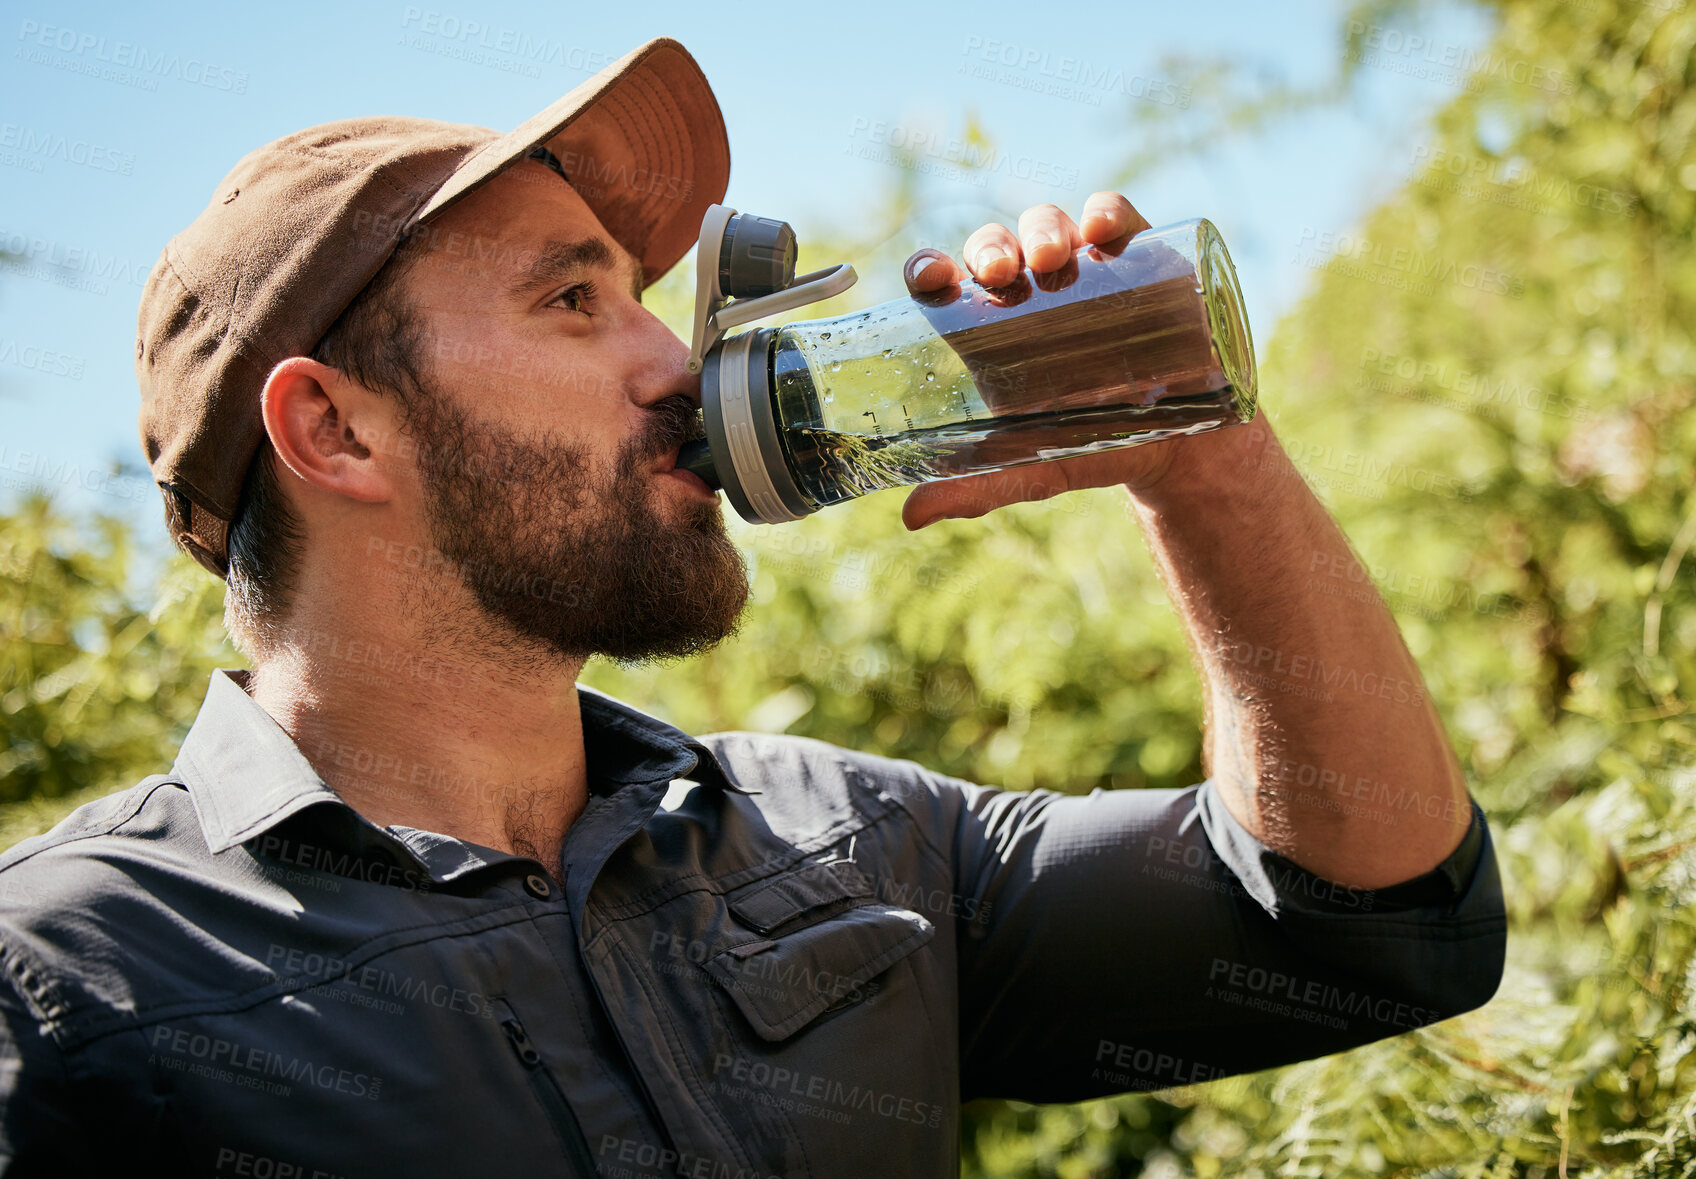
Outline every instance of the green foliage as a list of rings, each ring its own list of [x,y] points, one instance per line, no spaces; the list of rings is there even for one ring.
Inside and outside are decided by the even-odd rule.
[[[1296,257],[1316,271],[1309,296],[1266,339],[1262,402],[1296,461],[1348,532],[1402,626],[1497,835],[1513,923],[1508,972],[1497,998],[1478,1013],[1343,1055],[1202,1086],[1055,1108],[981,1102],[966,1111],[965,1174],[1063,1178],[1122,1175],[1664,1176],[1696,1174],[1696,974],[1696,729],[1688,704],[1696,685],[1695,505],[1688,457],[1696,451],[1695,97],[1690,86],[1696,14],[1666,0],[1503,0],[1489,5],[1500,27],[1481,68],[1434,120],[1422,171],[1359,227],[1317,226]],[[1199,779],[1200,701],[1184,641],[1118,493],[1098,491],[906,534],[891,492],[780,529],[731,525],[752,564],[755,604],[739,636],[687,665],[631,668],[596,662],[584,678],[695,731],[740,727],[805,734],[1021,789],[1187,785]],[[140,603],[128,590],[133,543],[112,520],[70,520],[36,498],[0,520],[0,732],[0,843],[29,833],[78,800],[165,767],[213,668],[233,661],[218,623],[219,586],[182,559]],[[897,273],[891,235],[922,202],[907,171],[885,209],[854,238],[807,243],[802,269],[848,258],[871,280]],[[1269,105],[1285,111],[1344,95],[1367,40],[1350,24],[1338,84]],[[682,267],[651,298],[673,327],[684,326],[693,279]],[[1221,80],[1225,127],[1258,128],[1265,113],[1236,117],[1251,100],[1210,63],[1195,74]],[[1415,0],[1366,0],[1349,19],[1412,28]]]
[[[1194,1105],[1153,1174],[1684,1175],[1696,1172],[1696,1035],[1690,998],[1696,785],[1688,702],[1696,673],[1696,603],[1686,558],[1696,531],[1691,481],[1696,200],[1696,96],[1690,88],[1696,16],[1680,7],[1598,2],[1500,4],[1500,30],[1476,76],[1434,123],[1422,173],[1358,227],[1317,227],[1296,257],[1319,270],[1309,297],[1273,334],[1262,374],[1268,408],[1299,465],[1348,531],[1400,621],[1498,835],[1513,923],[1508,973],[1497,998],[1479,1013],[1341,1056],[1165,1096]],[[1018,1152],[983,1149],[970,1164],[984,1175],[1056,1175],[1027,1143]],[[1095,1107],[1080,1107],[1046,1133],[1082,1143]],[[1526,85],[1528,67],[1543,67],[1549,86]]]
[[[82,800],[164,769],[197,710],[211,669],[238,658],[221,644],[221,585],[195,573],[187,560],[176,562],[143,604],[128,593],[135,543],[118,518],[99,516],[72,522],[41,495],[31,495],[0,521],[0,736],[0,803],[34,803],[1,819],[0,831],[21,837],[57,814],[51,800]]]

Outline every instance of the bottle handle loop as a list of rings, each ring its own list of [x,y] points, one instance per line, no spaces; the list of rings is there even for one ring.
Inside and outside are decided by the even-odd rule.
[[[692,375],[702,372],[707,354],[718,344],[727,330],[773,314],[818,302],[846,291],[858,280],[852,265],[843,263],[797,277],[784,289],[756,297],[731,299],[721,290],[719,260],[725,233],[737,210],[714,203],[704,215],[696,253],[697,293],[693,319],[691,350],[685,366]]]

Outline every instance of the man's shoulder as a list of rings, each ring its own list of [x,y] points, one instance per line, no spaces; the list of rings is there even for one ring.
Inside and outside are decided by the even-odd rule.
[[[0,854],[0,897],[19,885],[46,877],[68,878],[65,866],[80,859],[99,858],[135,840],[158,840],[163,833],[161,825],[175,827],[194,820],[193,807],[180,780],[168,775],[152,775],[132,786],[97,798],[76,808],[47,831],[19,841]]]
[[[38,1018],[54,1022],[95,1008],[116,1010],[138,998],[126,978],[138,964],[191,949],[194,937],[161,898],[188,877],[203,875],[196,862],[209,858],[192,803],[180,782],[166,775],[152,775],[133,786],[82,805],[45,833],[23,840],[0,855],[0,973],[31,1003]]]
[[[161,1012],[228,1010],[281,987],[271,954],[280,947],[305,947],[321,936],[357,940],[385,927],[386,908],[365,907],[333,869],[293,871],[249,841],[214,852],[190,786],[176,773],[156,776],[79,808],[46,833],[23,841],[0,856],[0,987],[14,992],[65,1050],[158,1019]],[[390,890],[372,883],[371,892],[386,896]]]

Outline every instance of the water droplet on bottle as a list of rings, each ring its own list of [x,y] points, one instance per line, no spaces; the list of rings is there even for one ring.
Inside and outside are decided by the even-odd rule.
[[[831,339],[831,332],[827,330],[820,333],[820,338],[826,340]]]
[[[925,381],[928,383],[935,381],[935,374],[931,371],[927,371],[925,375]]]
[[[842,362],[836,361],[831,364],[830,369],[831,372],[839,372],[842,366]]]
[[[893,353],[893,348],[884,348],[881,355],[886,359],[890,357]]]

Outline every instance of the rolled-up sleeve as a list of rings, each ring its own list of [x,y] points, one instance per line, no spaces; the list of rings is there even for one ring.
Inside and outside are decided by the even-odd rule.
[[[1488,1002],[1502,978],[1506,930],[1501,884],[1490,832],[1475,803],[1461,845],[1431,873],[1387,889],[1358,890],[1325,881],[1266,848],[1226,810],[1212,781],[1183,790],[1098,791],[1088,796],[1006,792],[935,777],[931,788],[961,793],[949,817],[956,884],[983,917],[959,929],[962,1096],[1065,1101],[1194,1083],[1337,1052],[1454,1016]]]

